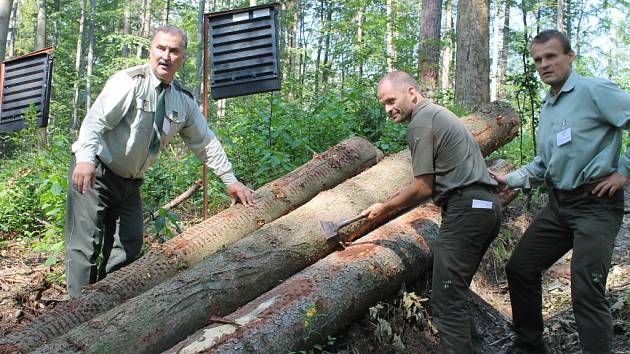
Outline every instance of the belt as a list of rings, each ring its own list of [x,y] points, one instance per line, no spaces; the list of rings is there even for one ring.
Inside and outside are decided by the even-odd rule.
[[[441,201],[438,205],[442,205],[447,203],[450,198],[457,194],[461,194],[463,192],[467,190],[482,189],[498,195],[498,190],[497,186],[490,185],[482,183],[477,182],[472,184],[456,188],[449,191],[445,194]]]
[[[564,193],[591,193],[593,190],[603,179],[598,179],[598,180],[588,183],[579,186],[575,188],[570,190],[566,190],[560,189],[554,187],[553,189]]]
[[[132,182],[142,182],[144,178],[133,178],[123,177],[117,174],[109,168],[106,164],[101,161],[98,155],[96,156],[97,162],[97,166],[99,165],[101,166],[109,173],[120,179]]]

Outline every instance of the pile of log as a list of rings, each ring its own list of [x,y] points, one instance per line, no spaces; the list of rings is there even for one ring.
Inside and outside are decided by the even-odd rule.
[[[60,335],[65,333],[72,328],[146,291],[229,244],[238,240],[308,201],[319,192],[332,187],[377,163],[382,157],[382,153],[364,138],[351,138],[324,152],[290,173],[256,190],[255,207],[247,207],[237,204],[186,230],[182,234],[151,250],[145,255],[128,266],[110,274],[103,280],[85,289],[80,297],[57,307],[52,311],[36,319],[26,328],[0,339],[0,352],[27,352]]]
[[[345,249],[331,254],[282,283],[224,318],[214,319],[215,323],[200,330],[164,353],[173,354],[205,352],[212,353],[270,353],[295,352],[308,349],[324,341],[367,312],[368,308],[378,301],[398,291],[404,282],[409,282],[429,269],[431,262],[431,246],[438,233],[441,220],[441,209],[432,204],[424,204],[380,227],[353,243]],[[517,195],[512,189],[501,193],[502,205],[508,204]],[[501,161],[489,168],[506,172],[512,169]]]
[[[320,193],[304,205],[270,223],[266,220],[256,225],[257,230],[230,245],[198,257],[174,248],[168,261],[186,259],[185,267],[192,264],[189,260],[201,260],[197,264],[165,281],[152,283],[151,287],[141,286],[142,294],[115,301],[117,306],[57,337],[35,351],[40,353],[61,352],[121,352],[150,353],[166,350],[218,317],[226,316],[268,291],[272,294],[262,301],[248,305],[231,316],[236,323],[247,313],[261,314],[269,310],[268,305],[278,306],[278,284],[336,250],[338,246],[336,242],[326,241],[319,229],[319,220],[331,220],[352,217],[373,203],[382,201],[409,182],[411,174],[409,155],[406,151],[386,158],[375,166],[329,190]],[[511,140],[517,133],[518,117],[507,104],[494,103],[483,108],[484,113],[466,121],[485,155]],[[390,249],[397,254],[400,262],[406,262],[400,255],[426,252],[427,248],[414,231],[416,250],[407,247],[405,241],[392,231],[391,225],[378,232],[380,239],[363,239],[345,251],[337,253],[321,262],[340,261],[339,257],[362,254],[370,255],[376,242],[379,249]],[[406,276],[403,267],[384,261],[382,269],[376,262],[356,274],[353,279],[369,288],[371,273],[381,273],[392,277],[381,280],[396,282]],[[391,218],[393,214],[374,221],[361,221],[342,234],[343,241],[351,241],[376,228]],[[405,219],[401,223],[428,225],[421,230],[435,230],[437,210],[428,207],[408,218],[423,218],[424,224]],[[307,293],[313,289],[314,281],[300,281],[292,289],[293,293]],[[333,263],[328,264],[337,273],[354,268]],[[22,350],[19,342],[13,341],[0,348]],[[349,281],[347,291],[352,292],[362,286]],[[142,275],[150,265],[145,263],[135,270]],[[101,287],[101,293],[116,297],[107,287]],[[326,303],[345,302],[331,297]],[[206,225],[200,229],[222,225]],[[324,309],[323,305],[317,304],[316,309]],[[377,293],[366,298],[381,296]],[[384,234],[392,235],[390,241]],[[311,187],[303,183],[302,188]]]

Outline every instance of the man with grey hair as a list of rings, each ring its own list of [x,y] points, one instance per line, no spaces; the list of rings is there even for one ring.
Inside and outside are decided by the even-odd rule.
[[[468,306],[469,286],[484,253],[499,231],[501,216],[501,207],[496,188],[497,184],[489,175],[480,150],[472,135],[452,112],[425,99],[421,94],[415,80],[407,72],[395,71],[387,74],[378,85],[377,94],[389,117],[396,123],[409,123],[407,141],[411,153],[413,178],[410,184],[402,188],[390,199],[382,203],[376,203],[361,213],[371,219],[378,218],[392,211],[415,205],[430,198],[442,208],[442,222],[439,234],[433,245],[433,267],[431,304],[433,318],[439,330],[441,353],[461,354],[481,353],[480,344]]]
[[[151,40],[148,63],[121,71],[110,77],[83,121],[78,139],[72,146],[72,159],[70,168],[65,233],[65,269],[69,295],[74,298],[80,295],[81,288],[132,262],[140,254],[143,238],[143,223],[140,190],[144,174],[156,159],[160,150],[178,133],[191,149],[224,183],[230,196],[248,206],[253,205],[253,192],[237,180],[219,140],[209,128],[192,95],[173,78],[184,62],[187,39],[186,34],[177,27],[164,26],[156,29]],[[102,247],[102,257],[99,270],[96,263]]]

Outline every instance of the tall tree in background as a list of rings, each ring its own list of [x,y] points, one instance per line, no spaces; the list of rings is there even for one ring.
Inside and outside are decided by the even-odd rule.
[[[204,17],[206,4],[205,0],[199,0],[197,11],[197,33],[198,43],[195,60],[195,82],[200,83],[196,85],[193,91],[193,95],[198,101],[200,98],[201,90],[203,83],[202,79],[203,63],[202,64],[204,47],[203,43],[204,37]]]
[[[357,27],[356,34],[356,39],[354,52],[358,57],[356,63],[356,68],[357,74],[359,79],[363,77],[364,65],[362,56],[360,52],[362,48],[364,39],[363,28],[363,21],[365,10],[365,5],[362,4],[358,10],[355,19]]]
[[[563,32],[564,32],[564,1],[562,0],[557,0],[557,10],[556,27],[558,31]]]
[[[507,73],[507,61],[509,54],[509,36],[510,30],[509,26],[510,20],[510,0],[504,0],[504,22],[502,32],[503,35],[502,40],[502,49],[500,55],[500,68],[499,70],[500,74],[499,79],[498,98],[502,100],[506,99],[506,92],[505,88]]]
[[[9,27],[10,20],[11,16],[11,11],[13,4],[13,0],[7,0],[3,1],[0,1],[0,61],[4,61],[5,57],[5,51],[7,42],[7,38]]]
[[[127,37],[130,33],[130,2],[128,1],[124,1],[123,16],[123,36]],[[124,43],[122,49],[122,57],[124,58],[128,58],[129,56],[129,45],[126,43]],[[82,9],[84,9],[86,4],[82,4]]]
[[[170,0],[164,0],[164,4],[162,18],[162,25],[167,25],[169,21],[170,4]]]
[[[88,33],[88,54],[86,66],[87,77],[86,86],[86,111],[90,110],[91,104],[91,89],[93,68],[94,56],[94,39],[95,21],[95,16],[96,0],[90,0],[89,32]]]
[[[455,87],[455,103],[468,111],[472,111],[489,101],[489,52],[488,48],[489,34],[488,18],[489,14],[488,0],[459,0],[457,10],[457,22],[456,26],[457,40]]]
[[[46,45],[46,0],[38,0],[38,6],[37,25],[35,41],[35,50],[43,49]]]
[[[8,37],[10,37],[9,52],[9,57],[11,57],[15,56],[15,41],[17,29],[17,17],[18,1],[9,0],[9,1],[13,1],[13,6],[11,12],[11,17],[9,30]]]
[[[393,63],[395,61],[396,53],[393,42],[394,33],[393,24],[393,0],[387,0],[386,3],[386,54],[387,55],[386,60],[388,72],[394,70]]]
[[[34,49],[39,50],[45,48],[46,44],[46,22],[47,18],[46,11],[46,0],[37,0],[37,22],[36,29],[35,44]],[[38,141],[41,147],[46,147],[48,142],[47,127],[38,127],[37,130]]]
[[[151,16],[152,4],[152,0],[144,0],[144,14],[142,24],[142,29],[141,34],[143,38],[148,38],[149,36]],[[139,59],[142,57],[143,50],[143,46],[140,44],[137,49],[136,57]]]
[[[441,76],[440,74],[441,82],[441,88],[444,92],[450,89],[450,72],[453,54],[452,50],[453,42],[453,35],[452,4],[452,0],[445,0],[445,28],[443,38],[444,44],[441,55],[442,59]]]
[[[499,62],[499,46],[500,42],[499,39],[501,35],[500,30],[500,15],[501,9],[499,0],[494,1],[494,8],[493,35],[491,70],[490,96],[490,100],[493,101],[497,100],[500,79],[499,77],[500,73]]]
[[[438,75],[440,55],[440,33],[442,2],[441,0],[422,0],[422,8],[419,53],[419,58],[421,90],[424,96],[430,98],[434,98],[438,88]]]
[[[72,121],[72,130],[78,130],[79,126],[79,117],[78,113],[79,99],[79,85],[83,63],[82,59],[83,55],[83,41],[85,32],[86,6],[86,0],[80,0],[81,11],[79,21],[79,30],[77,38],[76,54],[75,59],[75,80],[73,86],[73,98]]]

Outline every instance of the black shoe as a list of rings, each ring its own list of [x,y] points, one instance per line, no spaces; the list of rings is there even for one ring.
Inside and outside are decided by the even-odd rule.
[[[542,346],[532,347],[528,347],[519,344],[513,343],[509,348],[501,350],[494,354],[551,354],[551,351],[545,342]]]

